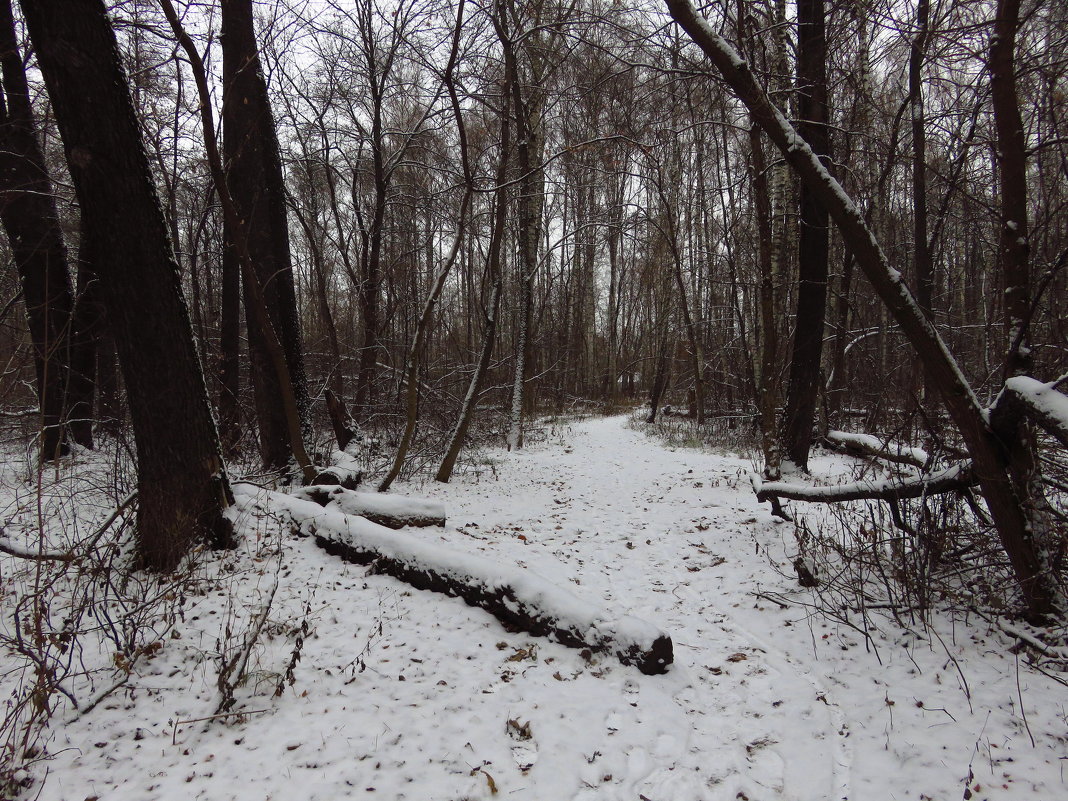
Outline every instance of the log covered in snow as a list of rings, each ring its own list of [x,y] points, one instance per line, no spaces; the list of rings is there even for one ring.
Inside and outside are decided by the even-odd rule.
[[[402,580],[413,586],[462,599],[488,612],[510,628],[548,637],[568,646],[613,654],[619,661],[649,675],[665,673],[674,658],[671,638],[655,626],[637,618],[583,600],[535,573],[514,565],[500,564],[479,556],[456,551],[441,544],[422,541],[409,534],[388,529],[360,517],[345,513],[333,503],[323,507],[310,500],[271,492],[270,507],[276,511],[286,510],[302,533],[313,536],[323,549],[357,564],[373,565],[376,571]]]
[[[341,486],[318,486],[312,485],[295,490],[294,495],[314,502],[324,507],[333,508],[346,514],[360,516],[393,530],[408,527],[445,526],[446,514],[444,505],[436,501],[371,492],[356,492]]]

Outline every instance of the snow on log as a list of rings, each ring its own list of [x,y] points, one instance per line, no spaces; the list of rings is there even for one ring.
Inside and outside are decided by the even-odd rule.
[[[350,490],[355,490],[363,480],[363,472],[355,456],[347,451],[337,450],[331,454],[329,461],[330,466],[321,469],[315,476],[308,486],[323,485],[338,485]],[[348,446],[355,449],[358,444],[354,441]]]
[[[876,458],[895,463],[924,468],[929,455],[923,449],[912,447],[904,443],[881,440],[877,437],[865,434],[839,431],[829,431],[824,439],[826,444],[832,449],[856,456]]]
[[[391,529],[409,527],[445,526],[446,514],[444,505],[435,501],[370,492],[356,492],[341,486],[317,486],[313,485],[294,490],[294,496],[312,501],[324,507],[336,509],[345,514],[360,516]]]
[[[933,473],[910,479],[887,479],[879,481],[864,481],[834,486],[812,486],[792,484],[784,482],[764,482],[754,479],[754,488],[758,501],[764,502],[774,498],[827,503],[861,500],[879,500],[892,501],[927,496],[966,489],[978,483],[970,463],[955,465]]]
[[[1002,392],[995,404],[995,410],[1008,404],[1022,405],[1024,414],[1058,440],[1064,447],[1068,448],[1068,396],[1058,391],[1053,384],[1046,384],[1027,376],[1017,376],[1007,379]]]
[[[347,514],[331,504],[321,508],[316,502],[278,493],[270,493],[268,506],[275,512],[287,511],[302,534],[309,535],[328,552],[358,564],[372,565],[375,571],[398,578],[419,589],[430,590],[461,599],[488,612],[508,627],[547,637],[568,646],[613,654],[619,661],[649,675],[663,674],[674,659],[671,637],[648,622],[582,600],[531,571],[512,565],[500,564],[476,555],[459,552],[444,545],[422,541],[407,533],[387,529],[368,520]],[[238,505],[252,507],[258,498],[242,487],[234,487]]]

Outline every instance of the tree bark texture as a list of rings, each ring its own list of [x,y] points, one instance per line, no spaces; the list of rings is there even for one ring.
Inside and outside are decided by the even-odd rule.
[[[228,187],[239,217],[238,230],[227,230],[228,237],[242,239],[255,268],[270,320],[283,347],[302,428],[307,426],[309,402],[290,253],[284,188],[278,143],[254,31],[251,0],[221,0],[224,93],[223,110],[224,154]],[[246,320],[261,453],[265,466],[284,468],[293,453],[277,373],[272,364],[265,333],[249,310],[254,301],[245,281]]]
[[[829,215],[816,190],[802,182],[800,197],[800,224],[798,246],[798,291],[794,341],[787,389],[783,439],[787,457],[802,469],[806,469],[812,438],[819,387],[826,303],[829,251]],[[824,0],[798,0],[798,45],[797,88],[799,112],[797,131],[826,166],[830,165],[829,117],[827,99],[825,15]]]
[[[50,96],[85,223],[91,232],[94,254],[126,384],[138,458],[138,507],[137,544],[144,566],[164,570],[174,568],[198,534],[220,541],[228,530],[220,511],[232,500],[202,372],[173,254],[113,31],[102,0],[25,0],[23,7],[28,28]]]
[[[18,49],[15,26],[10,0],[3,0],[0,4],[0,69],[2,73],[3,91],[0,97],[0,217],[11,247],[21,283],[31,338],[36,376],[36,386],[42,421],[40,452],[42,460],[53,459],[68,452],[66,429],[70,330],[73,302],[67,252],[63,239],[51,183],[39,143],[21,54]]]

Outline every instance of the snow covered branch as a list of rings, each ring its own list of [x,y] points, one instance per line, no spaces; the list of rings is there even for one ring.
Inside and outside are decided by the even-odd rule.
[[[855,456],[869,457],[900,464],[923,468],[927,462],[928,456],[924,450],[893,441],[883,441],[871,435],[839,431],[829,431],[824,440],[829,448]]]
[[[345,514],[360,516],[393,530],[408,527],[444,526],[446,521],[445,506],[439,502],[423,499],[398,496],[374,492],[356,492],[340,486],[318,486],[314,485],[296,489],[294,496],[313,501],[321,506],[334,508]]]
[[[75,556],[69,551],[40,551],[25,547],[14,542],[4,534],[4,530],[0,527],[0,552],[23,559],[34,561],[50,561],[71,562]]]
[[[995,402],[992,415],[1005,414],[1011,409],[1023,414],[1068,448],[1068,397],[1055,388],[1057,382],[1047,384],[1026,376],[1016,376],[1007,380],[1001,393]]]
[[[960,464],[913,479],[900,480],[864,481],[834,486],[808,486],[779,482],[753,483],[758,501],[763,502],[776,498],[812,502],[832,503],[859,500],[878,500],[891,501],[928,496],[967,489],[978,483],[970,464]]]

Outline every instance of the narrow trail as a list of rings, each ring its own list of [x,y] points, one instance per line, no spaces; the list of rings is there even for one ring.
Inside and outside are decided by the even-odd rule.
[[[560,563],[582,578],[574,590],[586,597],[605,599],[664,627],[675,639],[675,667],[665,679],[627,679],[624,696],[653,695],[651,704],[624,702],[602,721],[606,739],[623,730],[642,733],[618,764],[600,767],[602,781],[575,796],[580,799],[829,799],[848,798],[850,760],[847,726],[827,682],[814,666],[770,646],[784,617],[768,609],[766,629],[753,630],[735,611],[754,606],[753,589],[776,576],[764,554],[768,542],[779,538],[776,524],[751,499],[744,460],[685,449],[669,449],[627,426],[625,417],[589,420],[551,433],[549,442],[518,453],[495,469],[496,479],[473,488],[470,506],[451,492],[455,520],[466,519],[485,504],[486,494],[505,494],[523,501],[475,523],[482,533],[503,534],[485,547],[487,553],[514,559],[543,574],[558,574]],[[659,683],[653,693],[645,685]]]

